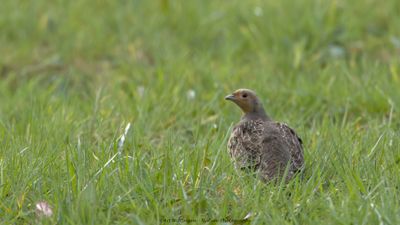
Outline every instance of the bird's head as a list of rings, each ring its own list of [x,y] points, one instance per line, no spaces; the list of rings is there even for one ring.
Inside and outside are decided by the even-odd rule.
[[[247,89],[239,89],[237,90],[231,94],[225,97],[225,99],[233,102],[240,107],[245,114],[252,113],[264,113],[264,110],[262,105],[255,92],[251,90]]]

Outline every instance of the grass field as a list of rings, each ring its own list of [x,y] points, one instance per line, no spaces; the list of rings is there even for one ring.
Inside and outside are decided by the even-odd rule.
[[[400,1],[356,0],[319,0],[177,1],[167,0],[139,1],[135,0],[103,1],[76,0],[72,1],[36,1],[2,0],[0,11],[0,224],[151,224],[239,222],[248,215],[248,224],[400,224],[400,15]],[[274,119],[290,124],[304,140],[306,171],[287,185],[264,184],[252,176],[235,170],[225,149],[230,127],[240,119],[239,108],[223,100],[224,96],[241,87],[255,89],[262,99],[267,111]],[[37,216],[34,205],[40,201],[46,201],[53,209],[52,217]],[[122,147],[117,146],[128,123],[132,123]]]

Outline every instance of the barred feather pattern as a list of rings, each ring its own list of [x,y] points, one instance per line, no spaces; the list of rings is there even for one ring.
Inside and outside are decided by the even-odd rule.
[[[233,128],[231,136],[228,142],[228,150],[234,162],[236,168],[241,169],[251,169],[256,170],[264,181],[268,181],[281,175],[282,175],[286,167],[290,163],[287,174],[287,180],[291,179],[295,173],[303,168],[304,161],[303,154],[302,141],[293,130],[285,124],[276,122],[257,119],[259,120],[252,120],[242,121]]]
[[[260,164],[261,159],[262,137],[264,132],[265,126],[263,126],[264,122],[261,120],[252,120],[244,123],[240,123],[234,127],[228,142],[228,150],[230,154],[234,161],[235,167],[238,169],[257,168]]]
[[[289,150],[291,159],[291,171],[295,172],[298,171],[302,170],[304,167],[304,156],[302,144],[303,144],[302,140],[295,132],[295,131],[286,124],[277,122],[276,124],[280,129],[283,137],[282,140],[284,140],[287,144],[289,146]]]

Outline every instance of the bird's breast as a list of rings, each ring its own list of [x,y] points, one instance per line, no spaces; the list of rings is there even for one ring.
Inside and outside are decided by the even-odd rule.
[[[230,137],[228,143],[228,149],[230,156],[235,160],[236,166],[242,168],[251,166],[259,163],[260,159],[260,151],[262,148],[262,137],[264,132],[263,127],[260,122],[256,121],[251,121],[244,123],[240,123],[233,129]]]

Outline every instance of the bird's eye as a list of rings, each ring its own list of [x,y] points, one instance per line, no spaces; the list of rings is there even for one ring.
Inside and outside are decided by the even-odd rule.
[[[242,96],[243,98],[247,98],[247,94],[243,94]]]

